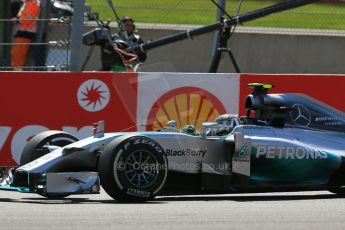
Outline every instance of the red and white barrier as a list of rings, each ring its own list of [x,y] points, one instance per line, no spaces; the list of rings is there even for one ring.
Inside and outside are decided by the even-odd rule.
[[[110,73],[90,72],[78,73],[56,72],[0,72],[0,102],[2,108],[0,112],[0,165],[11,166],[18,164],[23,147],[31,137],[40,132],[50,129],[63,130],[69,132],[79,138],[84,138],[93,134],[93,123],[101,120],[105,120],[105,132],[145,130],[155,130],[165,125],[168,120],[176,120],[179,127],[193,123],[198,129],[203,121],[213,121],[216,116],[223,113],[237,113],[244,114],[244,98],[252,91],[245,86],[251,82],[261,82],[270,83],[276,86],[269,92],[276,93],[304,93],[339,109],[345,111],[345,97],[342,93],[345,82],[345,75],[281,75],[231,74],[145,73]]]

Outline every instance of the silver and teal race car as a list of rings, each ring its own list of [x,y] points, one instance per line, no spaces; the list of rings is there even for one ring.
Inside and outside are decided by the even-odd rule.
[[[32,138],[24,148],[20,162],[20,167],[8,169],[2,168],[1,172],[0,189],[24,192],[33,192],[49,198],[61,198],[74,194],[86,194],[99,193],[101,186],[111,197],[121,202],[142,202],[150,200],[159,195],[233,193],[254,192],[326,190],[345,196],[345,132],[344,113],[303,94],[267,94],[268,89],[272,86],[265,84],[249,84],[253,89],[252,94],[248,95],[245,102],[246,116],[240,118],[230,115],[224,115],[218,118],[215,123],[204,123],[202,132],[193,132],[193,127],[188,127],[192,132],[183,133],[172,127],[156,132],[128,132],[104,133],[104,122],[98,123],[94,136],[81,140],[65,132],[57,131],[49,131],[41,133]]]

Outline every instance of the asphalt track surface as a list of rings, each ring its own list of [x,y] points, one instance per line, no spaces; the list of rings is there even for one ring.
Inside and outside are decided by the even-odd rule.
[[[280,230],[287,229],[306,229],[310,230],[325,229],[345,229],[345,199],[327,192],[270,193],[264,194],[240,194],[205,196],[192,196],[158,197],[154,201],[142,204],[121,204],[114,201],[103,191],[98,195],[91,195],[73,196],[60,200],[50,200],[35,194],[27,194],[12,192],[0,191],[0,230],[19,229],[38,229],[42,230],[63,229],[92,229],[96,230],[105,229],[196,229],[211,229],[215,230],[222,229],[276,229]]]

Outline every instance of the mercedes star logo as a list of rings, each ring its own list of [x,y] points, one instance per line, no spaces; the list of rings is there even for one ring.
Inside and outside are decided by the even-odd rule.
[[[300,126],[304,127],[308,127],[310,125],[311,121],[311,114],[309,110],[304,105],[300,104],[294,104],[290,113],[291,120],[292,120],[294,124]]]

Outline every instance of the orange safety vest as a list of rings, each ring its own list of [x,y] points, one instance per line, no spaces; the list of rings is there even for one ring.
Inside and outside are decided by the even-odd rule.
[[[24,3],[20,10],[18,14],[19,21],[18,30],[26,31],[36,33],[37,31],[37,23],[36,19],[38,19],[40,12],[40,1],[38,0],[24,0]]]

